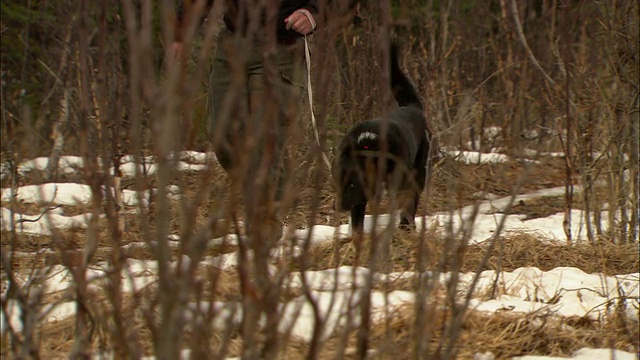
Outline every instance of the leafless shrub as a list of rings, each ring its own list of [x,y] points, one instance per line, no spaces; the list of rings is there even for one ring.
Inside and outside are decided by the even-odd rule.
[[[517,355],[524,348],[564,355],[585,345],[613,346],[605,341],[638,346],[629,336],[634,321],[620,314],[609,324],[573,318],[550,328],[566,342],[548,337],[532,340],[541,333],[539,324],[553,319],[495,317],[489,320],[467,310],[474,288],[459,293],[459,274],[470,271],[511,270],[517,266],[581,266],[594,272],[622,271],[638,265],[629,243],[638,239],[638,2],[490,2],[413,0],[398,2],[363,2],[351,11],[347,1],[334,1],[328,12],[334,21],[312,38],[311,70],[319,143],[315,143],[306,102],[289,129],[288,170],[283,200],[275,204],[262,171],[274,152],[258,153],[261,127],[241,139],[244,146],[238,169],[228,174],[210,157],[207,169],[196,174],[178,171],[180,150],[210,150],[220,138],[206,134],[206,88],[203,84],[220,25],[221,1],[203,24],[190,23],[185,45],[188,57],[178,61],[170,54],[172,1],[110,2],[105,0],[60,6],[53,14],[70,20],[55,28],[56,49],[26,47],[19,67],[8,61],[3,45],[2,137],[3,187],[17,188],[31,180],[17,169],[21,162],[38,154],[50,157],[45,175],[38,182],[62,180],[55,165],[62,154],[80,155],[84,163],[77,178],[90,187],[93,198],[77,212],[92,214],[86,230],[74,232],[54,231],[51,236],[27,239],[17,233],[20,220],[12,218],[9,231],[2,229],[3,313],[7,320],[15,303],[21,310],[21,330],[10,328],[2,337],[2,354],[16,358],[60,356],[85,357],[101,353],[133,358],[146,355],[174,359],[186,348],[194,358],[221,358],[242,355],[249,358],[365,358],[376,354],[406,358],[450,358],[470,356],[472,341],[500,356]],[[501,166],[461,166],[448,158],[437,164],[421,213],[450,212],[470,204],[470,215],[459,230],[449,223],[422,227],[417,234],[401,235],[392,231],[371,234],[358,242],[338,239],[328,245],[314,246],[310,232],[305,239],[294,238],[295,229],[337,224],[346,217],[332,210],[333,188],[321,157],[323,150],[330,155],[349,126],[385,111],[392,104],[386,75],[388,38],[394,33],[401,40],[403,64],[422,94],[430,123],[442,147],[504,153],[543,162]],[[578,207],[596,215],[587,225],[589,242],[566,252],[544,253],[545,243],[503,238],[501,222],[493,236],[482,247],[469,243],[479,205],[470,191],[497,192],[508,196],[541,186],[549,151],[564,151],[564,162],[544,181],[567,186],[561,212]],[[350,295],[344,326],[328,337],[324,333],[330,319],[304,274],[312,270],[337,269],[343,265],[364,266],[370,270]],[[274,123],[281,99],[267,87],[258,109],[249,109],[239,96],[231,95],[220,115],[229,121],[251,121],[250,113],[262,113],[262,125]],[[387,314],[382,323],[373,322],[371,296],[378,290],[387,298],[393,289],[415,292],[414,306]],[[290,309],[299,315],[304,304],[310,304],[313,322],[308,343],[294,337],[283,316]],[[74,317],[51,326],[44,321],[53,304],[61,304],[74,301]],[[73,286],[50,294],[45,286],[55,267],[71,277]],[[277,210],[289,227],[283,244],[270,240],[273,219],[264,216]],[[415,278],[395,283],[375,283],[376,274],[415,270]],[[1,30],[40,38],[48,27],[24,20],[22,29]],[[34,81],[44,84],[32,103],[4,82],[32,89]],[[247,39],[240,36],[230,56],[238,66],[245,62]],[[238,263],[232,271],[217,268],[212,258],[235,255]],[[131,179],[123,175],[124,158],[131,154],[138,170]],[[137,204],[129,207],[123,203],[123,190],[136,190]],[[338,271],[329,308],[339,308]],[[45,4],[36,4],[25,14],[52,14]],[[262,10],[273,11],[274,1],[257,2],[254,17]],[[295,270],[301,273],[301,288],[290,287],[289,278]],[[394,210],[392,202],[372,205],[380,213]],[[20,257],[21,250],[39,248],[38,257]],[[567,325],[579,330],[581,336],[567,341]],[[1,205],[14,211],[25,206],[13,200]],[[225,234],[237,235],[212,246],[210,240]],[[435,280],[444,272],[452,274],[445,285]],[[286,310],[282,305],[298,298],[305,300]],[[170,191],[173,184],[182,189],[177,200]],[[579,200],[573,197],[574,185],[582,186]],[[526,259],[532,247],[541,258]],[[232,90],[242,92],[245,85],[237,81]],[[149,175],[150,156],[158,171]],[[273,39],[268,39],[264,53],[270,54]],[[249,34],[259,31],[252,17]],[[512,200],[502,211],[509,213],[515,205]],[[606,331],[606,341],[593,336]],[[48,206],[40,215],[52,216]],[[7,10],[20,9],[14,1]],[[62,344],[50,345],[56,336]],[[264,71],[273,73],[273,62]]]

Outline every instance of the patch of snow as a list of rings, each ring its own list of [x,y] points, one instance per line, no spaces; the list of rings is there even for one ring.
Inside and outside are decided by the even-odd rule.
[[[185,322],[188,324],[195,322],[202,326],[202,320],[211,316],[213,320],[212,327],[219,331],[223,331],[231,326],[232,328],[240,325],[242,320],[242,307],[240,303],[231,302],[227,303],[216,301],[212,302],[204,301],[197,303],[190,303],[185,314]]]
[[[636,354],[619,350],[607,349],[599,349],[583,348],[573,353],[571,358],[567,359],[582,360],[638,360],[638,354]],[[556,357],[532,355],[528,355],[526,356],[512,357],[513,360],[565,360],[568,358],[562,357]]]
[[[342,266],[337,269],[330,269],[315,271],[308,271],[303,273],[297,272],[291,273],[289,283],[292,288],[302,288],[303,275],[307,285],[311,290],[322,291],[345,290],[356,288],[364,284],[370,273],[369,269],[362,267]]]
[[[180,351],[179,360],[187,360],[191,359],[191,349],[184,349]],[[142,357],[139,359],[144,360],[154,360],[157,358],[154,356],[145,356],[147,357]]]
[[[573,267],[557,268],[545,272],[535,267],[516,268],[513,272],[503,272],[499,273],[497,294],[502,294],[493,300],[473,299],[471,306],[477,310],[492,312],[508,310],[528,313],[542,310],[546,313],[565,317],[578,316],[586,316],[598,319],[607,315],[610,310],[620,301],[625,304],[625,311],[637,322],[639,317],[638,310],[633,306],[640,297],[640,273],[612,276],[607,276],[599,274],[586,274],[581,270]],[[487,293],[493,286],[496,275],[495,271],[489,270],[481,273],[474,293],[478,294]],[[465,289],[471,282],[475,273],[465,273],[460,276],[461,285]]]
[[[224,254],[218,256],[212,257],[205,257],[200,263],[204,265],[209,265],[224,270],[237,268],[239,261],[239,257],[238,253],[234,253]]]
[[[76,169],[82,168],[84,166],[82,157],[76,156],[61,156],[58,161],[57,168],[58,171],[63,174],[72,174],[76,173]],[[39,157],[34,159],[25,161],[18,165],[17,172],[23,176],[32,171],[45,171],[48,165],[49,159],[48,157]]]
[[[19,202],[27,203],[74,206],[91,204],[92,194],[90,187],[87,185],[72,183],[47,183],[39,185],[27,185],[17,188],[15,192],[10,188],[1,189],[1,200],[4,202],[10,202],[13,196]],[[138,192],[138,191],[126,189],[122,191],[125,205],[132,206],[138,205],[138,199],[140,196],[143,200],[143,204],[147,205],[149,198],[149,191]],[[179,187],[175,185],[171,185],[167,187],[167,191],[169,198],[174,199],[178,197],[181,191]]]
[[[92,194],[89,185],[70,183],[47,183],[39,185],[28,185],[22,186],[16,189],[15,194],[11,188],[2,189],[1,196],[2,201],[10,202],[12,196],[16,196],[16,200],[27,203],[51,204],[62,205],[68,205],[72,206],[86,204],[90,203]]]
[[[237,246],[239,243],[239,238],[237,234],[228,234],[226,235],[221,237],[215,238],[210,240],[208,244],[209,247],[214,247],[226,245],[231,246]]]
[[[185,150],[180,152],[179,156],[180,160],[186,161],[190,163],[197,164],[205,164],[216,159],[215,153],[211,152],[201,152],[195,151]]]
[[[354,326],[358,326],[360,320],[358,303],[361,299],[361,291],[342,290],[333,292],[313,291],[310,294],[317,306],[320,317],[325,322],[319,335],[321,342],[325,341],[339,329],[350,323]],[[303,295],[287,303],[284,307],[282,320],[279,325],[279,330],[284,333],[290,332],[292,337],[305,342],[312,341],[316,315],[307,297]],[[395,291],[385,294],[379,291],[371,291],[371,317],[373,322],[378,322],[388,314],[396,312],[404,306],[409,305],[414,302],[415,296],[412,292]]]
[[[0,334],[3,335],[10,329],[17,332],[21,332],[23,328],[22,322],[21,320],[22,310],[18,304],[15,300],[8,300],[6,306],[6,310],[7,316],[5,318],[5,311],[0,310]]]
[[[177,170],[182,171],[201,171],[205,170],[209,167],[208,166],[204,164],[191,164],[184,162],[180,161],[177,165]]]
[[[464,226],[468,226],[470,221],[474,218],[473,229],[469,239],[470,243],[480,243],[493,237],[498,225],[504,216],[504,212],[511,201],[511,196],[506,196],[498,199],[482,201],[474,205],[467,206],[452,212],[443,212],[437,213],[432,216],[416,217],[417,230],[420,231],[425,224],[429,227],[435,226],[442,231],[448,228],[446,224],[451,223],[455,234]],[[564,213],[557,213],[544,218],[526,219],[524,215],[518,214],[509,214],[505,220],[503,233],[516,232],[526,232],[535,233],[543,237],[554,240],[562,240],[566,239],[563,226],[564,218]],[[578,241],[587,239],[586,219],[587,213],[581,210],[573,209],[571,213],[571,222],[572,240]],[[513,204],[539,198],[563,196],[565,187],[556,187],[537,191],[528,194],[518,195],[514,198]],[[574,193],[582,192],[582,187],[574,186]],[[600,216],[607,218],[607,212],[603,211]],[[594,214],[590,214],[592,221]]]
[[[319,245],[320,244],[332,240],[336,237],[340,239],[347,238],[347,231],[344,231],[344,227],[335,227],[324,225],[316,225],[310,228],[296,229],[294,231],[294,238],[298,240],[300,244],[309,241],[311,246]]]
[[[145,174],[150,176],[155,174],[158,169],[156,164],[154,163],[137,164],[134,162],[127,162],[120,165],[120,169],[122,176],[127,177],[135,177],[137,171],[141,174]],[[112,170],[112,174],[114,173]]]
[[[52,235],[52,229],[64,230],[62,229],[86,229],[93,214],[81,214],[73,216],[68,216],[60,215],[55,212],[42,215],[27,215],[15,213],[8,209],[3,207],[0,214],[0,222],[3,231],[11,231],[14,224],[16,233],[28,235]]]
[[[43,310],[44,320],[43,318],[44,323],[61,321],[69,318],[75,316],[76,312],[77,303],[74,301],[65,301],[67,302],[58,303],[51,305],[46,305]]]
[[[61,321],[69,318],[75,315],[77,305],[75,301],[64,302],[44,305],[40,310],[38,314],[38,325],[45,323],[49,323]],[[22,320],[22,308],[16,300],[8,300],[6,305],[8,316],[8,321],[5,316],[4,312],[0,312],[0,332],[2,335],[11,328],[14,332],[21,333],[25,327]]]
[[[448,154],[457,161],[461,162],[465,164],[486,164],[505,163],[510,161],[510,158],[506,155],[498,153],[482,153],[474,151],[447,151]]]

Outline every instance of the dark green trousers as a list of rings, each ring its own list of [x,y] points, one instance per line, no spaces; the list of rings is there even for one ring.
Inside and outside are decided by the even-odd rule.
[[[282,200],[285,178],[285,143],[291,126],[297,126],[299,113],[305,81],[302,44],[267,46],[264,41],[240,39],[233,33],[223,30],[219,36],[210,74],[208,106],[209,117],[208,128],[218,160],[236,184],[243,186],[246,206],[257,209],[267,203]]]

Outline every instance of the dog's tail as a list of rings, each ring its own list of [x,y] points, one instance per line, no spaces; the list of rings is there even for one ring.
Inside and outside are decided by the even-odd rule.
[[[414,106],[423,109],[423,107],[417,91],[412,83],[402,70],[399,61],[399,51],[398,44],[394,41],[392,41],[390,49],[391,50],[390,57],[390,68],[391,72],[390,77],[392,93],[394,97],[400,106]]]

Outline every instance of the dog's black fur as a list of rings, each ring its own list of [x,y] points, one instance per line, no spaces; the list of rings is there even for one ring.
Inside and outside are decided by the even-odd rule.
[[[367,203],[381,195],[384,184],[390,196],[396,199],[402,212],[401,226],[413,227],[420,195],[425,186],[429,159],[431,134],[427,126],[422,105],[415,87],[402,71],[399,64],[397,43],[391,44],[390,75],[392,93],[399,106],[391,110],[383,117],[365,121],[357,125],[347,133],[341,144],[338,156],[334,165],[333,175],[338,192],[337,205],[341,211],[350,211],[353,232],[362,232]]]

